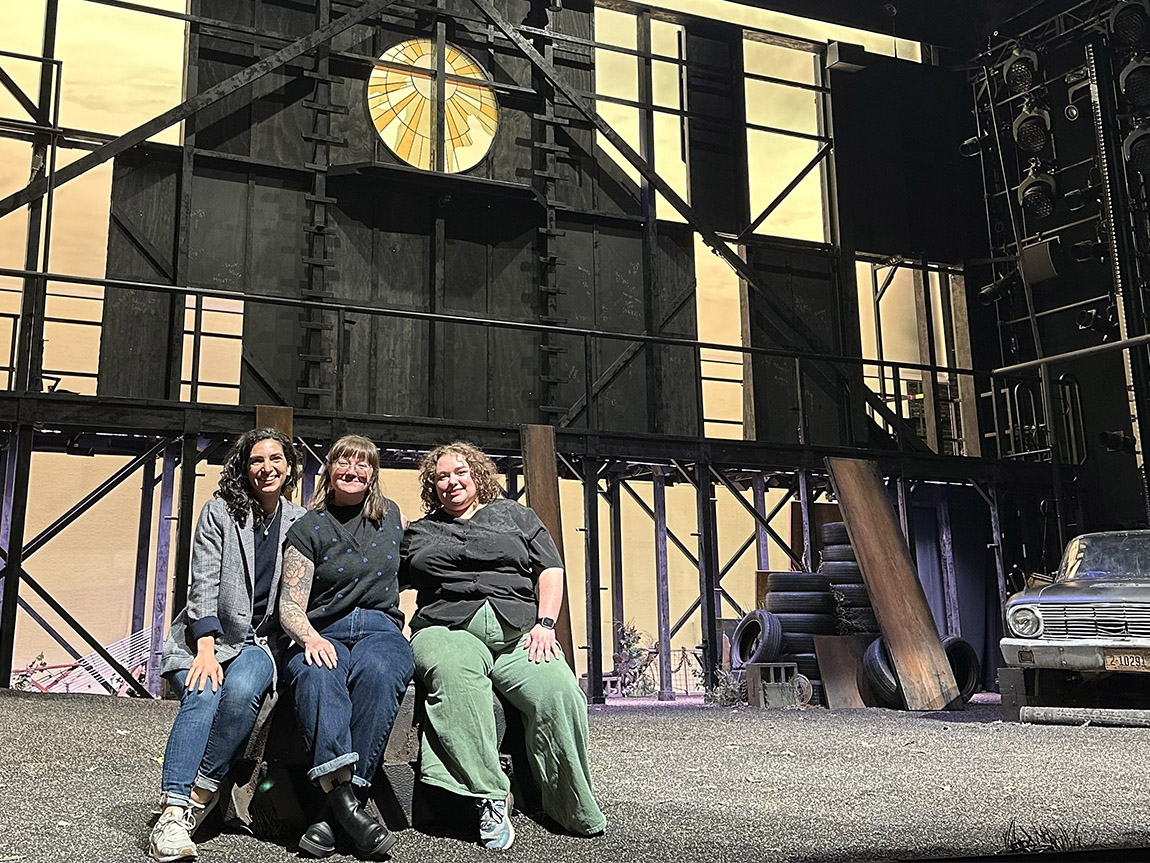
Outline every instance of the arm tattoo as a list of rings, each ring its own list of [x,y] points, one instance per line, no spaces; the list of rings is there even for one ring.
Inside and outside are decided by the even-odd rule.
[[[283,629],[296,643],[302,645],[305,639],[317,634],[307,617],[306,610],[310,595],[314,573],[314,564],[309,560],[294,546],[288,545],[283,554],[282,587],[279,602],[280,623]]]

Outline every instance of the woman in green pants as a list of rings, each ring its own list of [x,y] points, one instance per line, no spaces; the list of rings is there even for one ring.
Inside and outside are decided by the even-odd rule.
[[[500,767],[492,702],[493,687],[523,714],[530,762],[547,814],[563,828],[575,834],[592,835],[603,832],[607,821],[593,798],[587,762],[587,702],[555,639],[554,625],[563,599],[563,565],[550,535],[534,511],[502,497],[495,466],[487,456],[471,444],[458,442],[434,448],[420,463],[421,497],[427,516],[411,524],[403,539],[401,579],[417,590],[417,609],[411,623],[416,673],[426,689],[426,720],[420,758],[422,781],[477,800],[481,845],[494,850],[509,848],[515,836],[506,805],[510,783]]]

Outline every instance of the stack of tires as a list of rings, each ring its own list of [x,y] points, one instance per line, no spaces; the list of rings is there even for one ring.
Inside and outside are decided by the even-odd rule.
[[[879,633],[879,627],[873,608],[843,522],[828,522],[820,527],[820,536],[823,546],[820,559],[819,573],[827,577],[835,604],[834,613],[837,619],[837,632],[842,635]]]
[[[888,647],[882,638],[876,638],[868,647],[863,658],[863,670],[873,692],[885,706],[901,708],[903,704],[897,677]],[[955,677],[960,700],[964,705],[978,689],[981,681],[981,668],[977,653],[969,642],[959,636],[951,635],[942,638],[942,646]]]
[[[795,662],[798,672],[811,680],[813,691],[810,703],[814,705],[825,705],[820,674],[815,654],[813,639],[815,635],[834,635],[836,631],[835,601],[830,592],[830,583],[824,574],[793,572],[770,572],[767,577],[767,590],[764,601],[765,610],[773,614],[781,626],[780,653],[776,662]]]

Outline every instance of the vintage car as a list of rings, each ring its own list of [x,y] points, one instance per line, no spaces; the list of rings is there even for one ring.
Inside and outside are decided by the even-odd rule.
[[[1017,680],[1018,693],[1003,686],[1004,708],[1008,695],[1016,695],[1022,704],[1092,703],[1131,707],[1150,696],[1150,666],[1150,529],[1084,534],[1073,538],[1067,545],[1058,571],[1050,583],[1036,584],[1008,598],[1005,614],[1008,632],[999,645],[1008,668],[1000,671],[1000,683]],[[1011,668],[1025,672],[1025,679],[1011,676]]]

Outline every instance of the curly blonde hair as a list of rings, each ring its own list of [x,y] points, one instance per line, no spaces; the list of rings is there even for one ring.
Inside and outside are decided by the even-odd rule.
[[[499,482],[499,473],[493,462],[481,449],[467,441],[457,441],[435,447],[420,461],[419,472],[420,493],[423,510],[429,514],[443,508],[436,491],[436,464],[441,457],[448,454],[453,454],[461,458],[468,466],[476,486],[479,503],[487,503],[503,497],[503,490]]]

